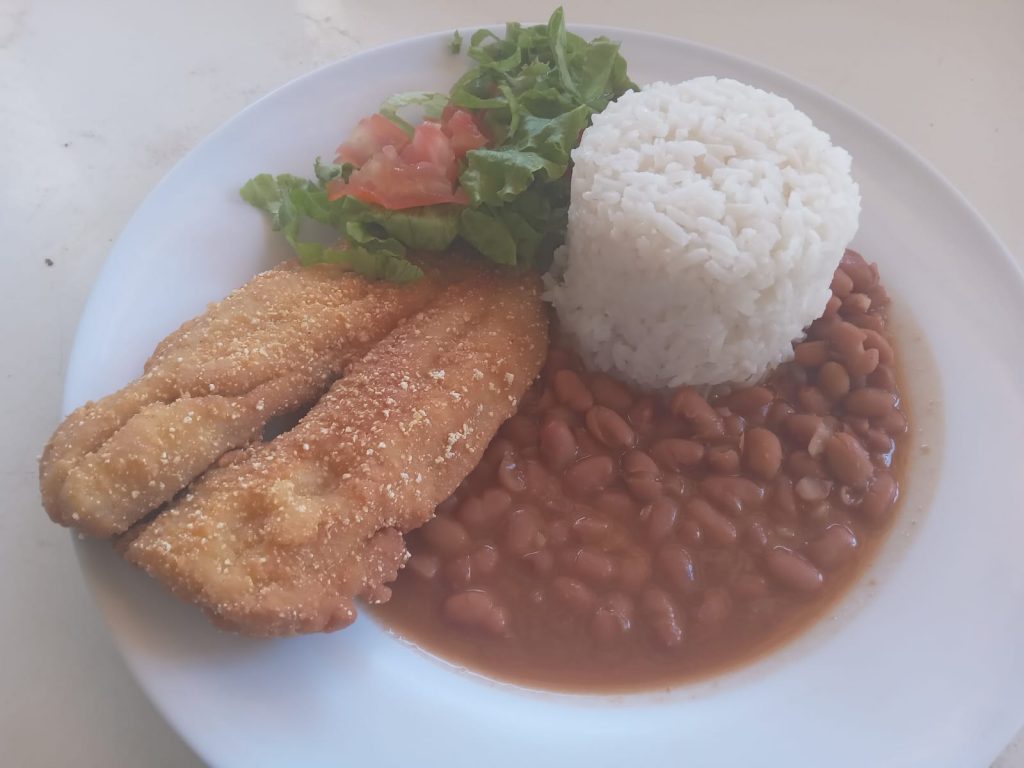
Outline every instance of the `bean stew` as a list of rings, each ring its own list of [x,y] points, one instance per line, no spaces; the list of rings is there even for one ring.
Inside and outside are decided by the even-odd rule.
[[[887,298],[874,265],[848,250],[834,276],[827,308],[794,349],[794,358],[758,385],[706,393],[687,386],[661,395],[637,392],[605,374],[587,372],[567,346],[554,345],[538,382],[492,442],[480,464],[423,528],[407,536],[411,557],[393,588],[391,601],[373,609],[388,626],[431,651],[491,676],[535,686],[573,690],[615,690],[648,688],[709,674],[756,656],[803,629],[857,578],[889,524],[898,495],[907,420],[899,389],[897,359],[887,332]]]

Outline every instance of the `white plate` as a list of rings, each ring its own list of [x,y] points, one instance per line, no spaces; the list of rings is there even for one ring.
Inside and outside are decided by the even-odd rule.
[[[856,246],[880,264],[889,290],[927,332],[941,377],[942,403],[928,403],[926,375],[911,378],[917,405],[934,429],[946,424],[945,463],[930,510],[921,514],[930,484],[915,473],[902,519],[875,566],[835,616],[777,654],[717,680],[658,693],[611,697],[546,694],[499,685],[448,667],[393,638],[366,618],[340,634],[258,642],[217,632],[191,607],[178,602],[99,543],[80,546],[82,566],[129,665],[162,712],[204,758],[220,766],[372,765],[377,766],[665,765],[948,766],[988,765],[1024,719],[1024,518],[1019,511],[1024,492],[1024,343],[1024,284],[1004,248],[959,195],[911,151],[868,121],[825,95],[750,62],[686,42],[630,31],[581,27],[580,33],[620,38],[635,81],[680,80],[703,74],[731,76],[786,95],[852,153],[865,204]],[[448,33],[393,44],[336,63],[288,85],[249,107],[190,153],[146,199],[116,244],[90,297],[76,337],[66,384],[65,410],[114,390],[136,375],[157,340],[283,254],[278,239],[236,193],[241,182],[260,171],[308,173],[315,154],[328,155],[358,118],[373,111],[384,96],[407,89],[446,90],[466,64],[446,52]]]

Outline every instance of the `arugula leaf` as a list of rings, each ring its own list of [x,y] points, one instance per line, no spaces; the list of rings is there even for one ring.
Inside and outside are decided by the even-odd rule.
[[[459,30],[455,30],[452,39],[449,44],[449,51],[453,54],[457,54],[461,52],[463,39]]]

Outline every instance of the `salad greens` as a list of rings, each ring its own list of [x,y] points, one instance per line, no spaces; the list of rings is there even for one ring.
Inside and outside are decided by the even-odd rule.
[[[447,106],[470,110],[489,138],[487,147],[469,150],[459,168],[458,182],[470,204],[439,204],[393,211],[349,195],[329,200],[328,185],[335,181],[347,182],[356,167],[349,163],[330,164],[315,160],[313,180],[287,174],[255,176],[240,189],[243,199],[268,213],[273,229],[281,231],[303,264],[340,263],[367,277],[398,282],[416,281],[423,272],[405,257],[408,250],[443,251],[460,238],[493,263],[517,267],[547,267],[554,249],[564,241],[569,201],[570,154],[593,115],[634,85],[616,43],[601,37],[590,42],[566,30],[562,8],[558,8],[546,25],[528,26],[508,22],[503,37],[488,30],[478,30],[468,40],[467,54],[475,65],[455,83],[449,94],[414,92],[396,94],[383,102],[379,112],[411,136],[413,128],[398,111],[418,106],[427,119],[438,120]],[[330,226],[342,237],[341,245],[329,246],[300,238],[300,230],[307,219]],[[454,54],[462,50],[464,40],[457,31],[449,47]]]

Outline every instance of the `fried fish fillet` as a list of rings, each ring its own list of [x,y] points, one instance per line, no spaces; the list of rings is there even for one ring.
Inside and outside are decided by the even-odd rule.
[[[61,424],[46,447],[40,465],[40,482],[44,506],[53,520],[92,535],[108,537],[122,531],[171,498],[228,451],[258,438],[269,419],[315,402],[348,365],[437,295],[443,282],[436,270],[411,286],[369,281],[330,265],[304,268],[291,261],[261,274],[162,341],[146,365],[142,376],[117,393],[78,408]]]
[[[253,635],[282,635],[339,629],[355,620],[354,598],[386,599],[389,593],[382,585],[394,579],[407,556],[401,534],[424,523],[478,461],[485,447],[538,373],[546,352],[548,329],[536,277],[507,276],[486,269],[445,288],[429,307],[407,321],[347,371],[294,429],[267,443],[249,448],[238,462],[209,471],[164,512],[132,529],[120,544],[125,557],[168,585],[177,594],[200,605],[219,625]]]

